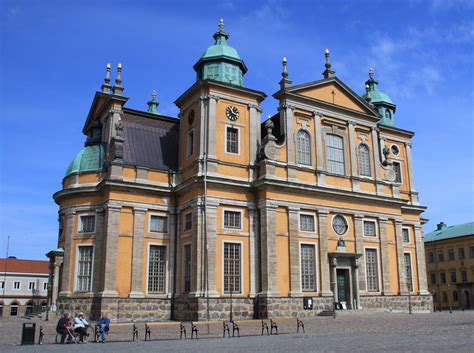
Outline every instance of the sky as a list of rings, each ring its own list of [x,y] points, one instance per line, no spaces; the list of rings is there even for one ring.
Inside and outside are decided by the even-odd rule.
[[[85,137],[81,132],[94,95],[103,82],[106,63],[111,62],[114,76],[117,63],[123,64],[122,77],[129,108],[144,110],[152,90],[157,89],[160,114],[176,116],[178,111],[173,102],[196,80],[193,66],[208,46],[213,44],[212,34],[216,32],[219,19],[224,18],[225,29],[231,36],[228,44],[237,49],[248,68],[244,86],[265,92],[269,97],[263,102],[262,118],[276,113],[277,101],[270,96],[279,89],[282,56],[287,56],[289,77],[296,84],[321,79],[324,68],[324,49],[330,48],[332,66],[337,76],[359,94],[363,94],[369,68],[373,67],[381,89],[397,104],[395,126],[416,132],[413,142],[413,158],[416,186],[420,194],[421,204],[427,206],[425,232],[432,231],[441,220],[450,225],[474,221],[473,105],[474,97],[473,63],[474,59],[474,2],[469,0],[353,1],[255,1],[106,1],[0,0],[0,258],[6,255],[7,236],[11,238],[9,254],[21,258],[44,259],[47,252],[56,247],[58,234],[57,207],[51,195],[61,189],[61,182],[69,163],[84,145]]]

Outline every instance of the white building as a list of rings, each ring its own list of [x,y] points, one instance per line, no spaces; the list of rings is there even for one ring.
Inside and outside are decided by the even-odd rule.
[[[20,317],[35,311],[39,311],[46,308],[47,301],[49,270],[49,261],[33,260],[23,260],[10,257],[0,259],[0,317],[4,318],[9,317]]]

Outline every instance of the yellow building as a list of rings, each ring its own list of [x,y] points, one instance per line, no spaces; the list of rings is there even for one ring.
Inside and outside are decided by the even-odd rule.
[[[428,286],[429,290],[433,295],[433,303],[436,309],[446,308],[468,309],[473,308],[474,298],[474,222],[450,226],[442,222],[437,225],[436,230],[426,235],[424,240],[425,246],[427,265],[427,274],[429,282]]]
[[[261,123],[261,103],[267,96],[262,92],[244,87],[243,80],[247,68],[235,49],[226,44],[229,37],[221,20],[215,40],[194,66],[198,79],[175,102],[180,110],[179,119],[158,115],[156,95],[152,96],[147,112],[125,108],[120,66],[112,88],[109,65],[101,92],[96,93],[83,130],[87,137],[86,146],[72,162],[63,181],[63,188],[53,196],[59,207],[61,227],[59,245],[65,250],[58,304],[60,310],[80,308],[95,315],[101,309],[107,309],[112,317],[119,320],[146,318],[163,319],[228,318],[231,302],[234,317],[308,316],[332,308],[333,300],[348,308],[405,309],[409,286],[415,308],[430,310],[431,298],[427,290],[421,214],[426,208],[419,205],[412,167],[410,140],[415,133],[394,127],[395,104],[380,90],[371,69],[364,93],[361,97],[333,74],[328,51],[322,80],[292,86],[284,59],[280,89],[273,96],[278,102],[278,113]]]

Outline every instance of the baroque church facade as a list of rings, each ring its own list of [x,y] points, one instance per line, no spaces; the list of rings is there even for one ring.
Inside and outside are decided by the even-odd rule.
[[[427,287],[421,215],[425,208],[419,204],[412,167],[411,142],[414,133],[394,126],[395,104],[380,89],[371,69],[363,94],[359,95],[340,80],[331,69],[328,50],[322,79],[292,86],[284,58],[280,89],[272,95],[279,103],[277,113],[261,123],[261,103],[266,97],[265,93],[243,86],[243,80],[247,67],[235,49],[228,45],[229,36],[221,19],[214,41],[194,66],[198,79],[175,102],[180,111],[179,118],[160,116],[155,93],[144,112],[128,108],[119,66],[112,86],[109,65],[101,91],[96,93],[83,129],[86,139],[85,146],[69,165],[60,190],[53,195],[59,207],[60,230],[59,247],[64,249],[64,260],[61,266],[57,304],[59,310],[82,310],[94,317],[106,309],[113,320],[135,319],[178,320],[228,318],[231,311],[234,318],[289,316],[308,316],[333,307],[352,309],[407,309],[409,297],[414,308],[428,310],[432,304]]]

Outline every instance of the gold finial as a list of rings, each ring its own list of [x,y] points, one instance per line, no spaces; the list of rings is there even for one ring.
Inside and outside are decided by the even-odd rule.
[[[219,22],[219,25],[218,26],[220,31],[223,32],[224,30],[224,20],[221,18]]]
[[[282,77],[286,79],[288,77],[287,66],[287,61],[286,57],[283,57],[282,62],[283,68]]]

